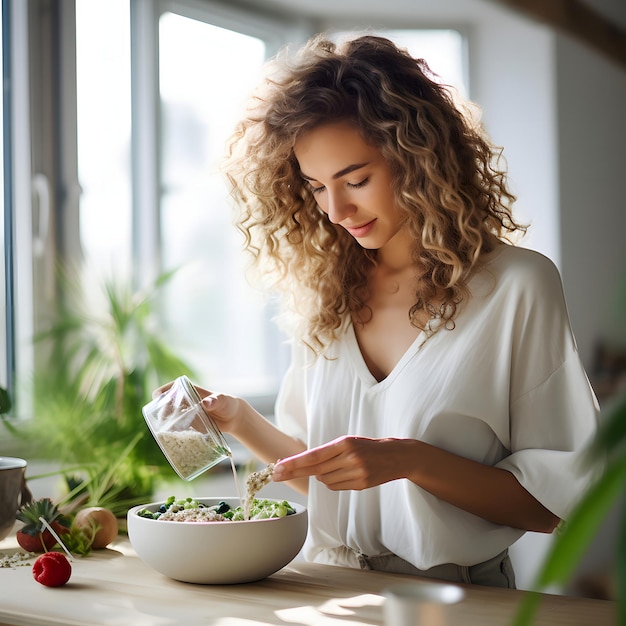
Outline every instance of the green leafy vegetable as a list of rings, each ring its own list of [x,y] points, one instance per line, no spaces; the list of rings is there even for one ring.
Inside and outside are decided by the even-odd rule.
[[[295,509],[285,500],[281,501],[254,499],[251,510],[250,517],[251,520],[278,518],[284,517],[295,513]],[[205,505],[191,498],[181,499],[177,499],[173,496],[171,496],[154,512],[147,509],[141,509],[136,513],[141,517],[152,519],[159,519],[161,515],[167,511],[175,512],[182,509],[188,509],[205,508]],[[241,506],[233,508],[225,502],[221,502],[208,508],[222,515],[226,520],[233,521],[244,521],[244,510]]]

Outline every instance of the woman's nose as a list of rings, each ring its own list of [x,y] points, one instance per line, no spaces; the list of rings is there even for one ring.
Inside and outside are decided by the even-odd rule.
[[[327,214],[331,222],[335,224],[339,224],[348,217],[356,212],[356,206],[352,203],[341,193],[329,193],[328,195]]]

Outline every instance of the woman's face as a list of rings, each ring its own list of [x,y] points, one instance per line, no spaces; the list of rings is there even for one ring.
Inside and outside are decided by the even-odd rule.
[[[391,169],[378,148],[366,143],[356,128],[348,122],[338,122],[323,125],[305,133],[296,141],[294,151],[300,167],[301,175],[311,190],[320,208],[327,214],[330,221],[343,227],[366,249],[383,249],[400,232],[402,219],[394,199]]]

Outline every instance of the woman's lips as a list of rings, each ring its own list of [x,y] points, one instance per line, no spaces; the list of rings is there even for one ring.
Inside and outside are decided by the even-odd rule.
[[[345,226],[346,230],[355,238],[360,238],[366,236],[373,228],[376,221],[376,218],[365,224],[360,226],[353,227]]]

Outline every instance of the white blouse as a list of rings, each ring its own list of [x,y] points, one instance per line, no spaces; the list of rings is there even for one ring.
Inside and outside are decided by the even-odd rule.
[[[502,244],[483,269],[470,280],[471,298],[460,308],[454,328],[421,333],[387,377],[378,383],[365,364],[350,321],[326,358],[313,359],[305,347],[294,344],[292,364],[285,378],[276,405],[277,424],[313,448],[343,435],[418,439],[475,461],[509,470],[534,497],[563,520],[593,477],[580,459],[595,430],[600,410],[578,355],[570,324],[558,270],[548,258],[529,250]],[[404,478],[362,491],[331,491],[316,479],[310,479],[308,500],[310,527],[303,554],[308,560],[354,566],[354,552],[371,556],[393,552],[423,570],[442,563],[471,565],[490,559],[516,541],[525,531],[492,523],[441,500]]]

